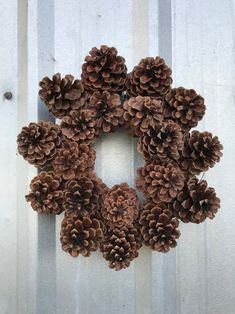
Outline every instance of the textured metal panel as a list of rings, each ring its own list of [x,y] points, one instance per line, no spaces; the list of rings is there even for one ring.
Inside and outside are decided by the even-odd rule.
[[[1,121],[0,194],[1,203],[0,220],[0,245],[1,251],[0,314],[34,314],[94,314],[118,313],[127,314],[233,314],[235,301],[235,208],[233,200],[234,168],[234,89],[234,1],[224,0],[205,1],[201,0],[164,1],[146,0],[85,0],[27,0],[9,0],[1,3],[0,15],[1,37],[0,87],[1,95],[7,90],[13,91],[13,101],[1,100]],[[125,56],[129,71],[142,57],[160,55],[172,66],[175,86],[194,88],[205,97],[208,112],[198,128],[218,134],[225,147],[222,162],[206,174],[209,184],[216,188],[222,201],[221,209],[216,218],[201,225],[180,224],[182,233],[178,246],[168,254],[161,254],[142,247],[139,257],[129,269],[117,273],[108,268],[100,253],[95,253],[88,259],[80,257],[76,259],[61,251],[59,239],[61,218],[38,217],[25,202],[24,196],[27,192],[29,180],[36,174],[35,170],[15,155],[16,149],[15,138],[21,127],[31,121],[42,119],[52,119],[41,102],[37,100],[38,80],[42,77],[59,71],[63,74],[71,73],[78,77],[83,59],[91,47],[99,46],[103,43],[117,47],[121,55]],[[123,130],[113,134],[102,136],[96,147],[97,154],[96,171],[109,186],[125,181],[134,186],[135,169],[143,163],[136,151],[136,141],[126,135]]]
[[[0,297],[0,301],[3,312],[15,312],[17,307],[17,301],[13,296],[17,294],[17,205],[16,183],[15,179],[16,175],[16,167],[15,144],[8,145],[9,141],[15,143],[15,135],[17,127],[16,122],[17,112],[15,112],[17,101],[17,79],[15,75],[17,68],[17,56],[16,52],[17,40],[16,32],[17,28],[16,18],[17,14],[17,10],[14,1],[10,1],[4,5],[0,22],[2,43],[0,50],[1,57],[0,69],[1,73],[0,80],[0,90],[1,96],[0,100],[1,116],[0,115],[1,130],[0,145],[5,148],[4,156],[1,149],[1,161],[0,165],[1,179],[0,178],[1,186],[0,192],[1,206],[1,211],[0,220],[1,226],[0,230],[1,246],[1,266],[0,270],[1,274]],[[6,91],[10,91],[14,98],[10,101],[4,99],[3,95]],[[14,20],[10,24],[10,30],[8,24],[11,14]],[[6,120],[10,128],[3,127]],[[9,56],[8,49],[12,50],[12,55]]]
[[[216,188],[217,192],[221,198],[221,208],[216,218],[198,226],[182,225],[182,234],[177,251],[177,277],[179,296],[178,312],[183,313],[215,313],[220,314],[225,313],[234,314],[235,292],[235,265],[233,261],[235,257],[235,248],[234,244],[235,236],[234,222],[235,218],[235,207],[232,200],[233,196],[234,175],[233,170],[234,164],[233,151],[235,142],[234,137],[234,41],[234,1],[186,1],[174,2],[173,15],[173,66],[175,85],[182,85],[189,88],[193,87],[206,98],[207,111],[204,120],[200,124],[199,128],[217,134],[224,145],[224,155],[220,163],[206,173],[205,177],[210,185]]]

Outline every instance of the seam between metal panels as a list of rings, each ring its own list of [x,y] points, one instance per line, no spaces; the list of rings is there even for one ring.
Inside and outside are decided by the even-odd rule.
[[[42,215],[38,215],[38,253],[37,276],[37,294],[36,313],[40,314],[43,313],[56,313],[56,236],[56,221],[55,217],[45,217]],[[54,0],[38,0],[37,4],[38,22],[38,81],[45,76],[51,76],[54,71],[54,11],[55,7]],[[40,100],[38,103],[38,120],[48,120],[54,122],[52,116]]]
[[[133,61],[133,65],[137,64],[141,58],[147,57],[149,53],[149,5],[148,1],[134,0],[132,3],[132,50],[133,52],[132,57]],[[151,299],[152,295],[151,290],[151,251],[140,249],[140,256],[136,260],[134,264],[135,280],[135,314],[151,314]],[[139,164],[142,158],[138,154],[136,150],[136,145],[133,139],[134,169],[133,168],[134,173]],[[144,285],[144,291],[142,290]]]
[[[17,175],[17,228],[17,297],[17,310],[21,313],[28,310],[28,294],[27,296],[28,283],[26,273],[25,260],[28,260],[29,249],[28,248],[28,226],[27,205],[21,210],[22,203],[21,203],[25,189],[28,183],[27,180],[27,165],[22,165],[21,160],[17,159],[16,163]],[[14,48],[17,49],[17,89],[17,107],[14,109],[17,110],[17,127],[19,130],[22,126],[21,124],[27,122],[27,115],[28,75],[27,48],[28,50],[27,35],[27,0],[18,1],[15,5],[17,9],[17,46]],[[24,249],[21,249],[22,245]]]
[[[164,58],[167,64],[172,67],[172,0],[166,0],[164,1],[158,1],[158,51],[160,56]],[[171,282],[171,285],[174,286],[174,301],[172,298],[171,301],[174,305],[173,305],[175,313],[180,313],[180,305],[178,301],[180,299],[179,294],[180,290],[177,286],[177,254],[175,250],[174,252],[173,259],[169,261],[172,262],[170,266],[175,275],[171,277],[174,278],[174,282]],[[163,309],[164,313],[169,311],[166,307],[168,302],[164,297],[163,305]],[[163,277],[165,271],[168,271],[168,268],[163,266]]]

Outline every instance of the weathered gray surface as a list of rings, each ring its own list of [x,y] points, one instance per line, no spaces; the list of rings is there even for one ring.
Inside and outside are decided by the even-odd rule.
[[[87,0],[23,1],[10,0],[1,2],[0,17],[1,40],[0,51],[0,93],[10,90],[13,94],[12,101],[0,100],[1,147],[0,168],[0,199],[1,203],[0,220],[0,265],[0,313],[77,314],[110,313],[137,314],[233,314],[235,301],[235,210],[234,199],[235,109],[234,90],[235,86],[234,45],[234,1],[224,0],[205,1],[201,0],[160,1],[148,0]],[[140,256],[127,271],[116,272],[108,269],[106,263],[98,252],[88,259],[80,258],[74,259],[61,251],[59,241],[60,217],[49,219],[38,218],[24,200],[30,180],[37,172],[16,155],[15,137],[23,124],[45,117],[46,113],[37,98],[37,83],[41,77],[59,71],[63,74],[71,73],[79,77],[82,60],[92,46],[99,46],[103,43],[117,47],[121,55],[125,56],[129,70],[143,57],[161,54],[173,67],[174,85],[194,88],[206,98],[207,113],[199,128],[218,134],[224,145],[224,156],[221,163],[205,175],[210,184],[216,188],[222,202],[221,209],[215,220],[199,225],[181,224],[182,235],[177,248],[165,255],[142,249]],[[136,152],[135,142],[122,131],[102,138],[97,145],[97,172],[109,186],[126,180],[133,187],[136,167],[142,163]]]

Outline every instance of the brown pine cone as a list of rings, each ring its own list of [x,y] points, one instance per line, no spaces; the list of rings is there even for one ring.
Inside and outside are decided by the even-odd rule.
[[[152,57],[148,57],[141,60],[137,66],[135,66],[133,70],[127,76],[126,85],[127,93],[128,97],[141,95],[144,96],[150,96],[158,98],[163,96],[169,92],[171,85],[172,81],[171,74],[172,72],[170,68],[168,67],[163,59],[158,56],[154,58]]]
[[[168,203],[172,201],[182,189],[184,185],[184,176],[182,172],[176,164],[172,163],[165,163],[149,162],[145,163],[144,167],[137,169],[137,174],[136,185],[139,190],[145,194],[146,198],[151,198],[153,202],[157,203],[164,202]]]
[[[150,160],[159,160],[163,162],[171,161],[172,159],[176,160],[179,159],[184,144],[183,140],[183,136],[179,125],[171,120],[163,121],[150,128],[139,140],[137,148],[139,152],[143,156],[145,160],[149,161]]]
[[[177,243],[176,241],[180,235],[180,231],[177,229],[179,225],[178,219],[174,217],[171,211],[169,210],[167,205],[163,203],[156,204],[150,201],[148,201],[144,206],[143,210],[141,213],[140,220],[141,232],[143,239],[143,243],[148,246],[149,246],[154,250],[161,252],[168,252],[172,248],[176,247]]]
[[[134,190],[126,183],[122,183],[113,186],[106,195],[104,199],[104,203],[101,210],[101,213],[107,225],[113,228],[120,227],[124,225],[128,226],[132,224],[134,219],[138,216],[138,212],[140,208],[141,204]]]
[[[52,214],[59,215],[63,210],[62,204],[63,202],[63,191],[61,185],[62,179],[58,176],[52,171],[46,172],[42,171],[39,175],[32,179],[30,186],[30,190],[29,194],[25,196],[27,201],[31,203],[32,208],[39,213],[46,214]]]
[[[58,74],[53,75],[52,79],[45,77],[40,81],[39,85],[41,88],[39,91],[39,95],[43,102],[45,103],[49,110],[55,117],[60,118],[64,117],[64,116],[68,115],[71,110],[76,110],[82,107],[85,103],[87,96],[83,85],[80,80],[74,80],[73,76],[69,74],[64,76],[61,80],[61,73],[56,73]]]
[[[94,215],[98,211],[100,211],[105,196],[108,191],[108,189],[101,179],[93,174],[88,177],[83,177],[76,179],[70,180],[66,182],[64,193],[64,201],[63,205],[66,215],[72,216],[71,215],[79,216],[77,215]]]
[[[137,229],[133,226],[124,226],[120,228],[109,229],[109,230],[102,243],[100,248],[103,253],[103,257],[109,262],[109,267],[117,271],[129,267],[132,260],[138,256],[138,250],[140,249],[141,245],[140,237]]]
[[[63,142],[63,143],[61,148],[57,150],[56,156],[52,163],[53,168],[56,174],[60,175],[66,180],[74,179],[76,177],[80,177],[89,173],[93,170],[96,156],[95,150],[90,145],[82,144],[78,145],[78,143],[67,140]]]
[[[109,132],[114,131],[117,127],[123,125],[124,123],[123,115],[124,111],[121,102],[120,96],[117,93],[111,94],[107,91],[100,92],[96,90],[92,95],[86,107],[90,109],[94,112],[94,118],[96,122],[96,127],[100,130],[98,131]]]
[[[82,66],[82,72],[81,76],[83,84],[87,90],[92,91],[100,90],[101,91],[105,90],[111,92],[115,92],[119,93],[123,91],[126,78],[127,74],[127,69],[125,63],[125,59],[122,57],[117,55],[117,50],[113,47],[109,47],[105,45],[101,45],[100,49],[94,47],[85,58],[85,62]]]
[[[35,165],[36,167],[43,168],[49,165],[52,160],[54,159],[57,149],[61,144],[62,140],[62,134],[59,126],[55,125],[50,122],[41,121],[37,123],[31,123],[27,126],[23,127],[17,138],[18,150],[20,155],[31,164]]]
[[[131,97],[129,100],[125,101],[123,106],[125,111],[124,114],[124,119],[128,128],[130,129],[130,133],[138,137],[149,130],[150,127],[153,127],[160,122],[163,118],[163,105],[162,101],[146,96],[147,97],[140,96],[135,97]]]
[[[180,125],[183,131],[189,131],[193,127],[197,126],[198,122],[202,119],[205,113],[206,107],[204,103],[204,98],[199,95],[192,89],[186,89],[182,87],[171,89],[169,93],[165,96],[164,109],[164,117],[172,119]]]
[[[220,206],[220,199],[216,195],[214,188],[208,186],[207,182],[204,180],[199,181],[195,176],[187,182],[183,190],[178,194],[176,199],[174,202],[172,207],[174,211],[176,217],[177,217],[186,223],[188,222],[199,223],[203,222],[206,218],[213,219],[218,210]]]
[[[183,170],[187,170],[190,173],[196,175],[208,170],[208,169],[214,167],[215,163],[220,161],[220,157],[223,155],[221,151],[222,151],[223,147],[219,140],[217,136],[213,136],[210,132],[206,132],[193,131],[192,133],[185,136],[185,140],[184,147],[182,153],[182,157],[179,164]]]
[[[89,144],[94,143],[98,136],[98,130],[96,124],[95,113],[93,110],[89,109],[81,109],[83,110],[75,111],[71,111],[69,115],[63,118],[61,124],[61,128],[63,135],[69,139],[70,139],[79,143],[85,144]]]
[[[60,240],[62,245],[62,249],[66,252],[68,252],[71,256],[76,257],[80,254],[86,257],[90,255],[92,251],[96,251],[98,249],[103,238],[103,234],[100,223],[97,219],[85,216],[83,217],[69,216],[64,218],[61,225]]]

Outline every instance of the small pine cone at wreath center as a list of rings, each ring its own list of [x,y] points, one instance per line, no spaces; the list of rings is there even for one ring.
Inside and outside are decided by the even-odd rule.
[[[51,114],[60,121],[58,125],[49,121],[32,122],[22,128],[17,137],[18,153],[31,165],[35,166],[39,171],[30,184],[26,200],[38,215],[63,215],[60,233],[60,239],[62,250],[75,258],[87,257],[99,249],[110,268],[117,271],[125,269],[141,254],[141,247],[145,246],[157,253],[166,253],[175,248],[180,237],[180,223],[191,223],[198,224],[210,219],[214,219],[219,211],[221,203],[216,191],[203,178],[205,172],[216,165],[221,160],[223,147],[218,137],[207,131],[190,130],[199,124],[206,112],[206,100],[194,89],[186,87],[173,87],[172,70],[160,56],[142,58],[133,68],[128,70],[124,57],[119,54],[116,48],[103,45],[99,47],[93,47],[85,57],[81,70],[81,76],[77,78],[73,75],[56,73],[51,77],[45,76],[39,83],[39,97]],[[95,172],[96,144],[104,134],[114,132],[121,128],[136,141],[137,151],[143,159],[143,165],[137,169],[134,187],[125,182],[115,184],[111,187],[107,186]]]

